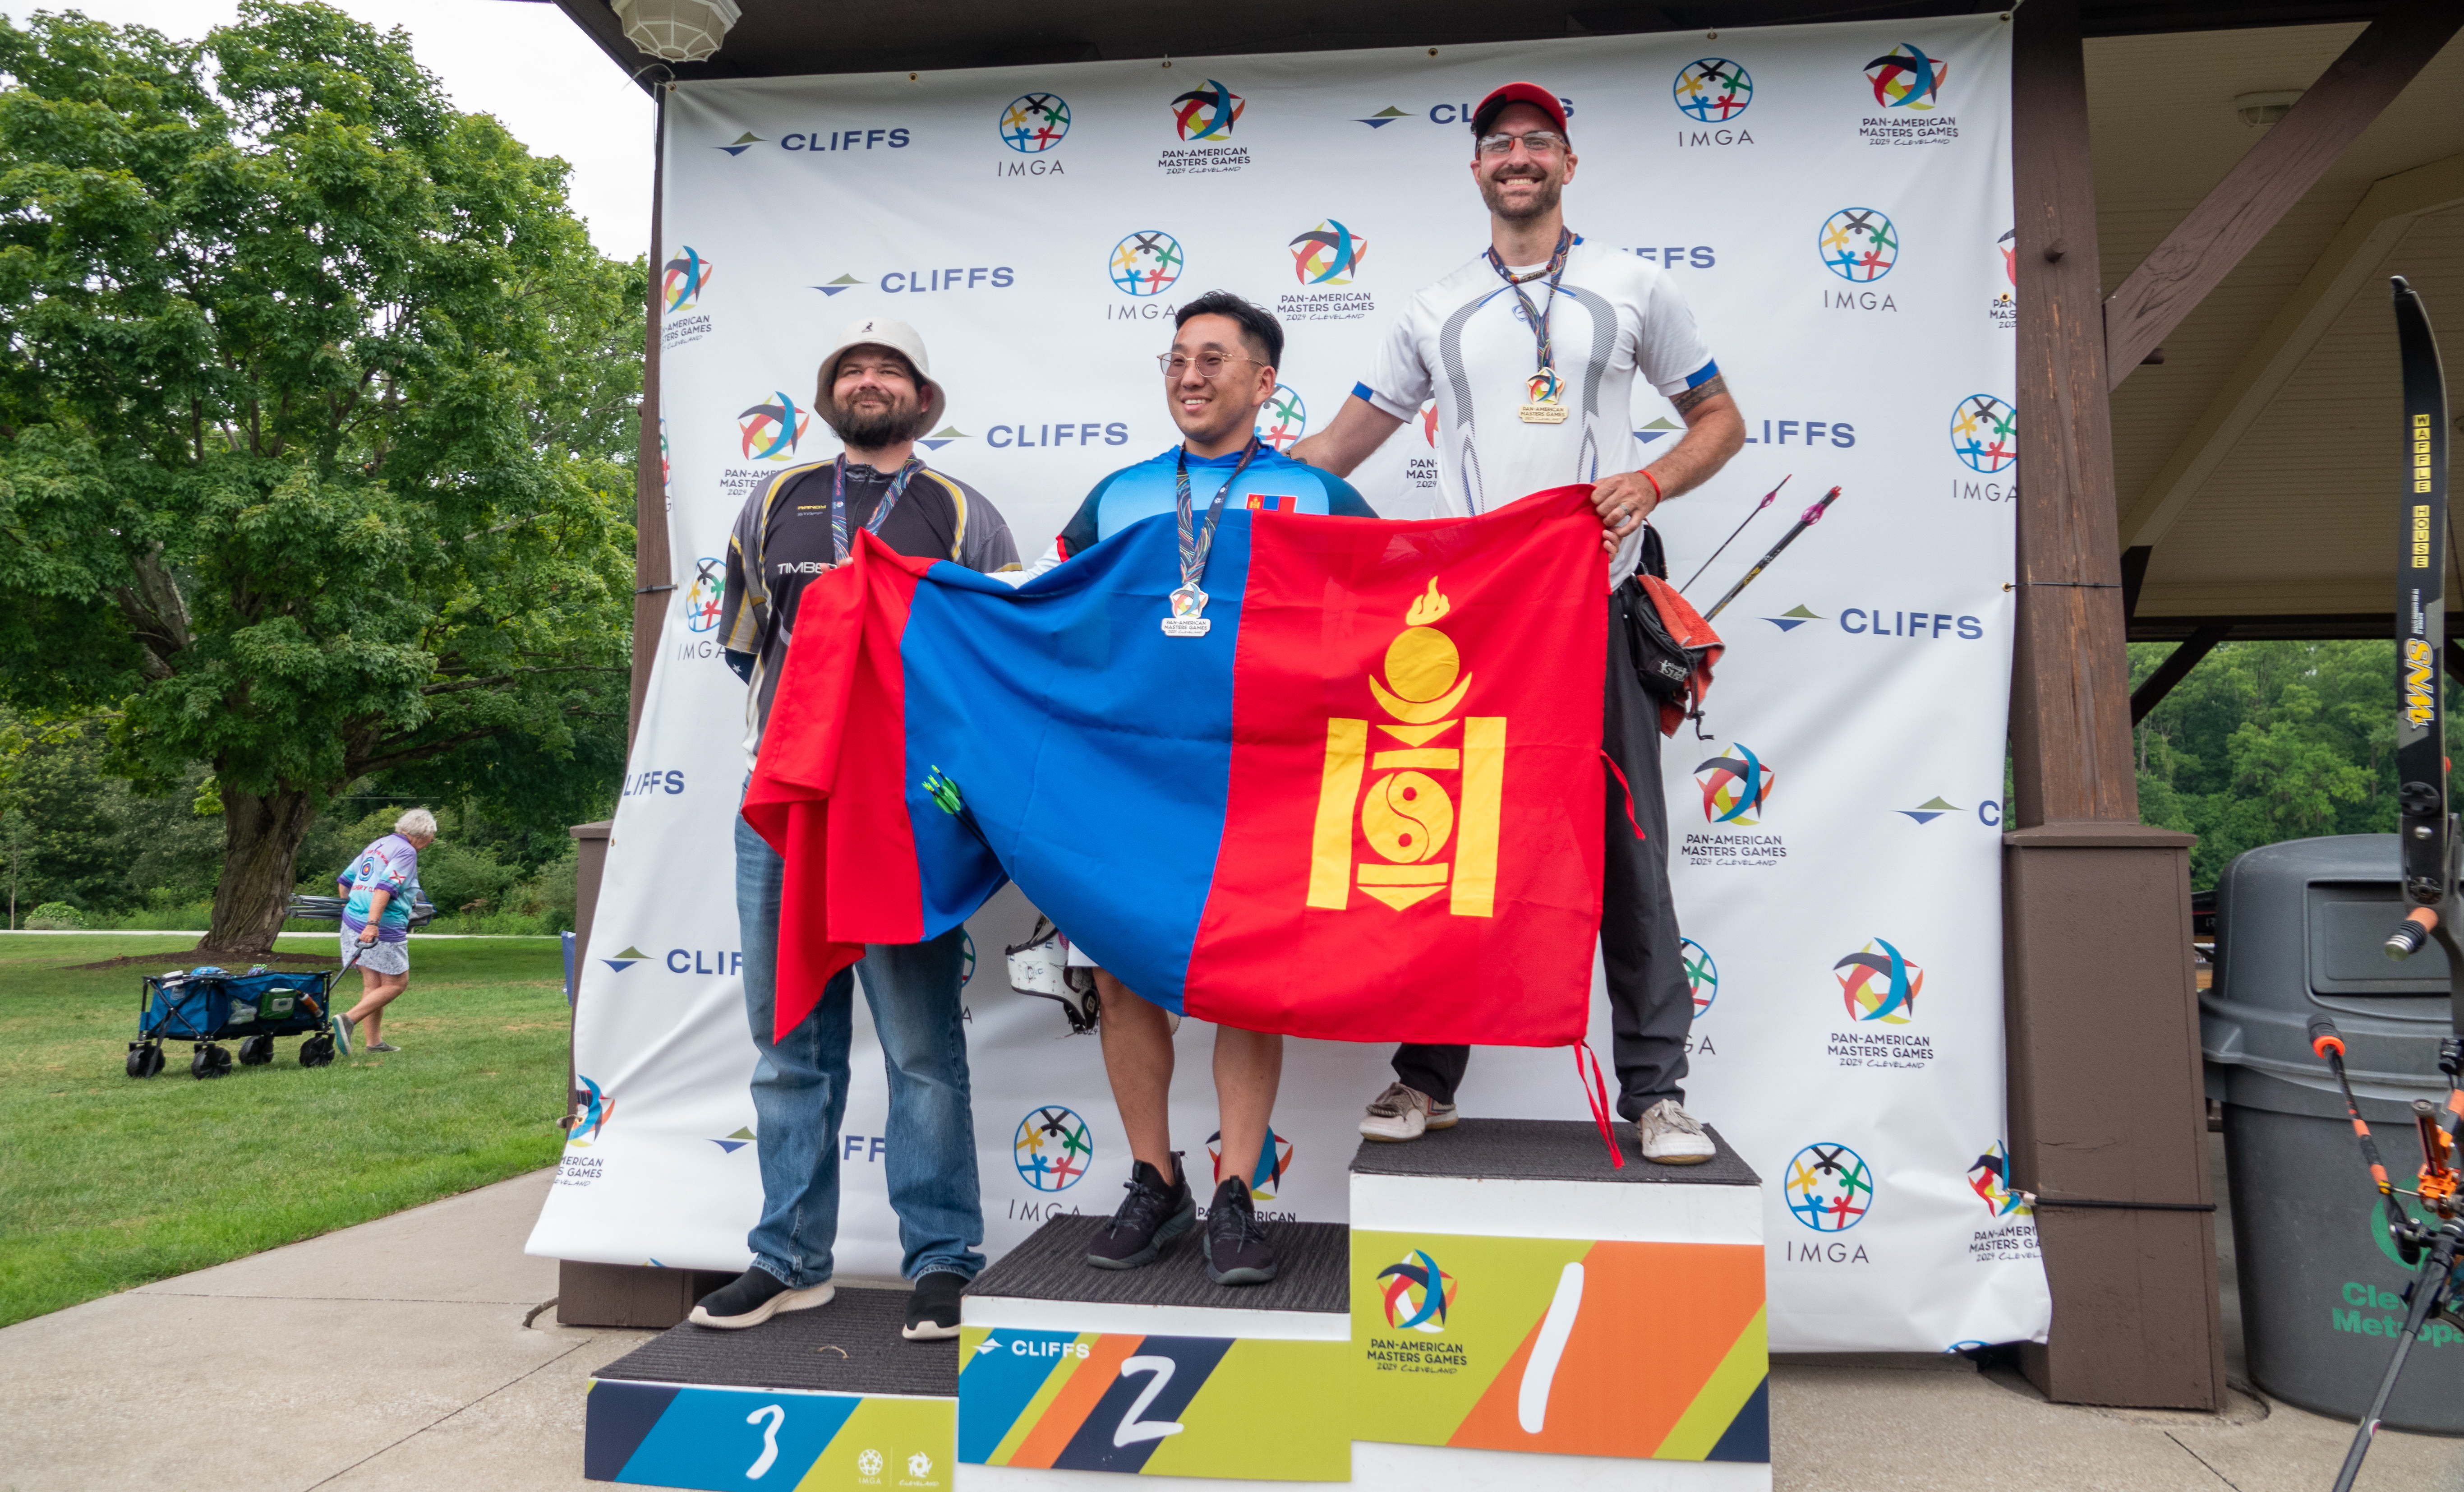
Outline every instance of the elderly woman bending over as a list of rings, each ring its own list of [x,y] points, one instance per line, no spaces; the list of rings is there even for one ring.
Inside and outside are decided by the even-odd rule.
[[[347,968],[355,959],[363,978],[363,999],[350,1011],[336,1018],[337,1045],[348,1056],[355,1038],[364,1030],[366,1052],[389,1053],[400,1049],[381,1039],[384,1009],[407,989],[408,974],[407,940],[412,906],[418,896],[417,854],[434,842],[438,825],[428,809],[412,808],[398,817],[393,832],[367,845],[337,884],[347,900],[341,920],[341,956]]]

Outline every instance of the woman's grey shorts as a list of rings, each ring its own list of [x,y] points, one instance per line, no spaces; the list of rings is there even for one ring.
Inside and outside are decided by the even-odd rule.
[[[381,938],[360,952],[356,967],[387,975],[407,974],[408,970],[407,942],[386,942]],[[341,934],[341,956],[346,961],[350,959],[355,948],[359,948],[358,934],[345,929]]]

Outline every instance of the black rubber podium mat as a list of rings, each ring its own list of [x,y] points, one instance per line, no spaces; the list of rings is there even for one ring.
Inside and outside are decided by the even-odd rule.
[[[1761,1179],[1714,1128],[1705,1125],[1718,1149],[1713,1159],[1692,1166],[1663,1166],[1640,1159],[1634,1125],[1620,1121],[1615,1125],[1625,1166],[1614,1167],[1597,1125],[1590,1121],[1464,1119],[1449,1129],[1429,1131],[1418,1140],[1397,1143],[1363,1140],[1350,1167],[1354,1174],[1423,1178],[1527,1179],[1611,1184],[1758,1186]]]
[[[1281,1266],[1277,1279],[1264,1285],[1221,1286],[1207,1279],[1199,1250],[1203,1222],[1174,1241],[1155,1261],[1134,1270],[1100,1270],[1086,1263],[1089,1242],[1107,1218],[1074,1214],[1053,1218],[971,1282],[967,1295],[1095,1303],[1277,1311],[1349,1313],[1349,1230],[1338,1224],[1272,1221],[1265,1226]]]
[[[909,1292],[895,1289],[841,1288],[829,1303],[809,1310],[783,1313],[756,1327],[729,1331],[683,1323],[597,1371],[598,1378],[681,1384],[850,1393],[955,1396],[958,1370],[958,1341],[909,1342],[900,1335]]]

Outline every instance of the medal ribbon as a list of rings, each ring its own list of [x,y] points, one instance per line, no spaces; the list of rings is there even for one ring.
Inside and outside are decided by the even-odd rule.
[[[846,495],[847,458],[843,453],[835,462],[831,501],[831,522],[836,563],[844,564],[850,558],[852,538]],[[863,526],[866,531],[877,534],[903,494],[913,474],[924,467],[920,460],[911,455],[892,479],[890,487]]]
[[[1182,585],[1196,588],[1203,573],[1228,493],[1261,450],[1261,444],[1253,434],[1232,474],[1213,497],[1202,532],[1194,528],[1194,500],[1186,464],[1186,444],[1180,448],[1176,472],[1178,549]]]
[[[1563,228],[1548,264],[1527,275],[1517,276],[1505,264],[1492,244],[1486,253],[1487,261],[1514,293],[1536,338],[1536,370],[1549,375],[1547,382],[1551,389],[1556,384],[1549,322],[1554,299],[1573,243],[1571,232]],[[1550,297],[1546,307],[1536,306],[1522,287],[1526,282],[1546,277]]]

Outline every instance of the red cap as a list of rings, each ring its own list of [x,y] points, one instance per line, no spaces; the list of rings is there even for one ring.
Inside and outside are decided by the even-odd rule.
[[[1497,88],[1484,99],[1472,114],[1473,132],[1477,135],[1486,133],[1497,114],[1509,104],[1522,101],[1536,107],[1549,117],[1560,134],[1569,135],[1567,112],[1557,97],[1538,84],[1527,81],[1516,81]]]

